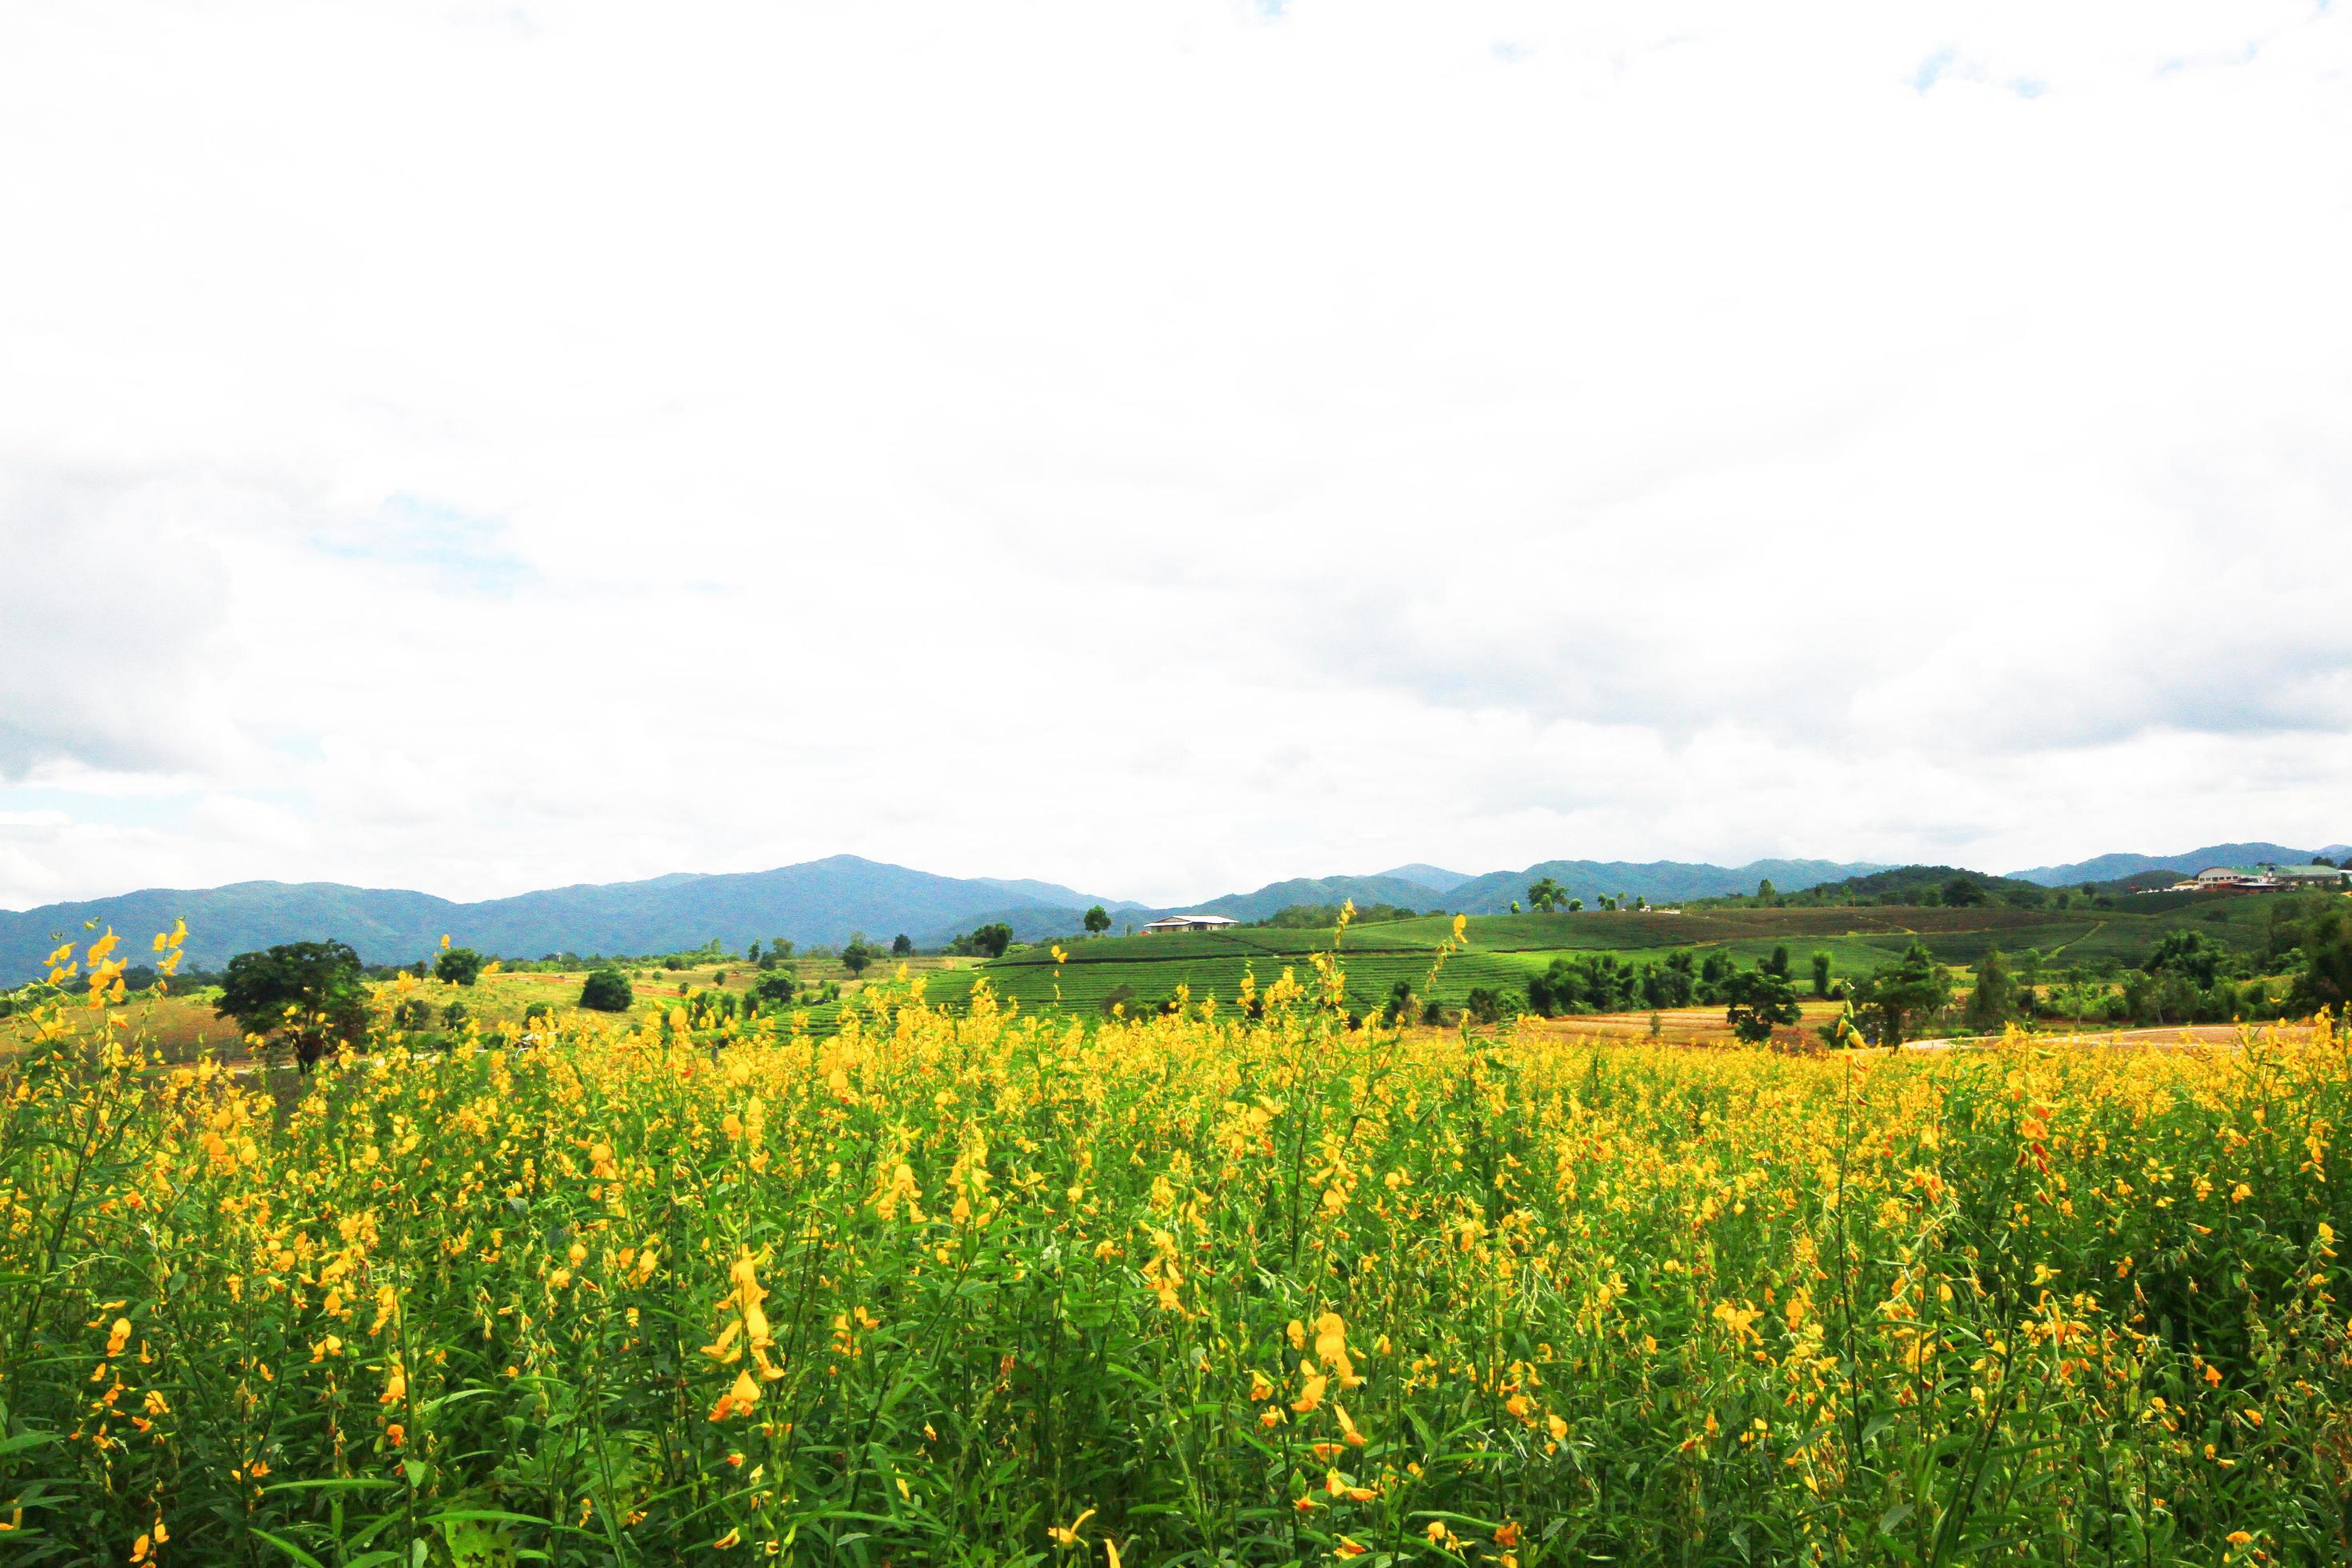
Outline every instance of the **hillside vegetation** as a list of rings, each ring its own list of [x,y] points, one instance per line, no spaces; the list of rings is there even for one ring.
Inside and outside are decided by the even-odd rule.
[[[1469,917],[1462,946],[1429,978],[1453,922],[1443,915],[1335,929],[1265,927],[1068,942],[1060,963],[1047,945],[1021,949],[980,967],[930,979],[927,993],[933,1002],[961,1002],[979,984],[1024,1007],[1098,1011],[1116,1002],[1134,1010],[1160,1005],[1179,994],[1232,1001],[1246,974],[1264,985],[1286,967],[1302,969],[1337,942],[1346,960],[1346,1005],[1360,1015],[1386,1006],[1401,981],[1423,1001],[1459,1010],[1482,987],[1524,994],[1527,984],[1558,960],[1612,957],[1634,965],[1685,950],[1700,961],[1715,951],[1748,968],[1785,947],[1802,963],[1815,952],[1827,952],[1834,983],[1855,983],[1899,957],[1916,941],[1936,962],[1965,970],[1998,948],[2013,961],[2029,952],[2054,975],[2071,969],[2098,975],[2103,984],[2145,961],[2169,931],[2194,928],[2260,965],[2272,942],[2273,910],[2290,906],[2278,898],[2155,894],[2148,907],[2101,908],[2088,901],[2026,910],[1992,902],[1955,907],[1788,901],[1777,907],[1700,906],[1678,914],[1626,910]]]

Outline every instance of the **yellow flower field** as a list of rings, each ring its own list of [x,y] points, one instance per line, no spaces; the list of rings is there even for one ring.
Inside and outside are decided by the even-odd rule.
[[[2328,1037],[2169,1052],[2061,1047],[1803,1056],[1348,1028],[1328,969],[1142,1024],[926,1008],[915,983],[872,987],[835,1037],[649,1017],[531,1047],[411,1057],[385,1038],[294,1080],[153,1066],[103,1002],[45,1014],[33,1047],[0,1067],[0,1563],[249,1564],[1323,1563],[2336,1563],[2352,1554],[2352,1383],[2333,1139],[2352,1110],[2347,1049]]]

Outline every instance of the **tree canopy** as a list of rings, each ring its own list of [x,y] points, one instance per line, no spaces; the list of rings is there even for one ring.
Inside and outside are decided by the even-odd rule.
[[[435,978],[463,986],[472,986],[477,983],[486,964],[485,957],[475,950],[466,947],[454,947],[441,951],[434,963]]]
[[[263,952],[235,954],[225,970],[216,1016],[235,1017],[247,1034],[284,1039],[291,1044],[299,1065],[306,1073],[331,1047],[363,1039],[368,1020],[359,955],[346,943],[329,941],[278,944]]]
[[[1774,1026],[1798,1024],[1802,1016],[1787,971],[1785,949],[1780,951],[1781,964],[1778,969],[1769,965],[1733,974],[1724,984],[1727,1019],[1737,1036],[1745,1042],[1757,1045],[1770,1039]]]
[[[634,1000],[633,987],[627,977],[617,969],[606,968],[593,972],[585,978],[578,1005],[586,1009],[614,1013],[627,1011]]]

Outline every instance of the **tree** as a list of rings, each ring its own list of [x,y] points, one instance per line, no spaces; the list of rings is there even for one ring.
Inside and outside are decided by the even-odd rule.
[[[413,997],[398,1003],[393,1010],[392,1023],[394,1029],[406,1033],[421,1032],[430,1026],[431,1012],[427,1004],[421,999]]]
[[[874,954],[861,938],[854,938],[840,952],[840,961],[853,977],[861,975],[870,963]]]
[[[1013,928],[1006,922],[992,922],[975,929],[971,934],[971,942],[974,949],[991,958],[1002,958],[1010,946],[1013,936]]]
[[[485,965],[485,958],[478,952],[465,946],[443,950],[435,961],[434,976],[442,981],[464,986],[471,986],[476,984]]]
[[[768,950],[770,958],[779,962],[790,959],[794,952],[794,944],[793,941],[779,936],[769,940]]]
[[[911,955],[914,951],[914,945],[908,934],[902,932],[894,937],[891,946],[891,952],[894,956],[904,957]]]
[[[1975,981],[1964,1009],[1964,1018],[1970,1028],[1987,1033],[2002,1028],[2019,1011],[2019,991],[2004,955],[1997,949],[1989,950],[1977,965]]]
[[[2347,922],[2341,907],[2328,907],[2315,916],[2302,937],[2300,964],[2294,976],[2289,999],[2291,1009],[2300,1014],[2315,1014],[2324,1007],[2334,1013],[2339,1024],[2344,1022],[2347,1006],[2352,1004],[2352,922]]]
[[[1566,901],[1566,891],[1555,879],[1546,876],[1528,887],[1527,895],[1528,902],[1539,912],[1551,912]]]
[[[1569,912],[1573,913],[1580,912],[1584,909],[1583,901],[1578,898],[1570,898],[1568,901],[1566,906]]]
[[[772,1005],[787,1005],[792,1003],[798,989],[797,979],[789,972],[772,972],[762,975],[752,986],[749,994],[762,1008]]]
[[[756,964],[761,961],[762,942],[758,939],[752,939],[746,949],[746,961]]]
[[[1914,1032],[1916,1026],[1948,1005],[1950,998],[1949,973],[1934,960],[1916,939],[1898,960],[1883,966],[1854,989],[1857,1009],[1874,1030],[1879,1045],[1898,1045]]]
[[[1769,904],[1774,902],[1778,896],[1772,881],[1768,878],[1759,880],[1755,897],[1759,903]]]
[[[1738,1037],[1749,1044],[1760,1044],[1769,1040],[1775,1025],[1795,1025],[1802,1016],[1787,973],[1761,966],[1755,970],[1735,973],[1725,984],[1725,995],[1727,1002],[1727,1017]]]
[[[594,971],[586,976],[578,1005],[586,1009],[613,1013],[626,1011],[634,1002],[633,987],[627,977],[615,968],[607,967]]]
[[[235,954],[224,973],[221,997],[215,1008],[216,1016],[236,1017],[247,1034],[281,1037],[291,1043],[299,1067],[306,1074],[331,1045],[356,1043],[365,1037],[367,1016],[360,962],[354,950],[343,942],[329,941],[279,944],[263,952]]]
[[[1941,902],[1949,907],[1977,907],[1989,902],[1986,891],[1982,886],[1972,879],[1963,876],[1950,879],[1941,889]]]
[[[1083,927],[1088,935],[1095,936],[1108,931],[1111,928],[1112,919],[1102,904],[1096,904],[1087,910],[1083,918]]]
[[[1399,978],[1392,985],[1381,1015],[1384,1021],[1392,1025],[1410,1023],[1418,1010],[1416,998],[1410,979]]]
[[[462,1029],[471,1018],[470,1011],[462,1001],[453,1001],[443,1008],[442,1022],[445,1030],[453,1033]]]
[[[2160,938],[2141,967],[2150,973],[2179,973],[2186,975],[2199,990],[2211,989],[2225,954],[2220,943],[2209,941],[2205,932],[2194,930],[2177,930]]]
[[[1770,955],[1759,966],[1783,980],[1788,980],[1792,973],[1790,951],[1785,944],[1776,944]]]
[[[1483,1025],[1497,1024],[1520,1012],[1518,999],[1504,988],[1486,986],[1472,987],[1465,998],[1465,1011],[1474,1021]]]
[[[1817,998],[1827,998],[1830,992],[1832,954],[1826,951],[1816,951],[1811,956],[1813,994]]]

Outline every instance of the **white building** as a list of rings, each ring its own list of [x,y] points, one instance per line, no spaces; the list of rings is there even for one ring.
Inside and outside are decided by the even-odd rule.
[[[1235,926],[1241,923],[1233,919],[1212,914],[1180,914],[1164,917],[1146,924],[1140,929],[1144,934],[1151,934],[1180,931],[1213,931]]]

